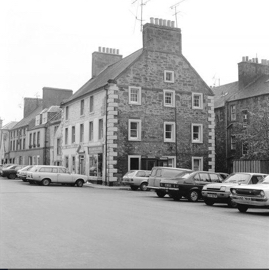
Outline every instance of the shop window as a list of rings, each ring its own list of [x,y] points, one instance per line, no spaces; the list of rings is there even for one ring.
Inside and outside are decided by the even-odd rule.
[[[89,175],[91,176],[102,177],[103,163],[103,154],[101,153],[97,153],[99,154],[91,155],[89,157]]]

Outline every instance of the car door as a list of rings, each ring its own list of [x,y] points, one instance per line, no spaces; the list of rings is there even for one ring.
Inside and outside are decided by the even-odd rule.
[[[198,182],[196,179],[195,184],[198,188],[201,191],[204,185],[209,184],[211,182],[209,174],[204,172],[199,172],[201,173],[197,173],[199,174],[199,178],[200,178]]]
[[[57,177],[57,182],[60,183],[72,183],[72,181],[73,183],[72,176],[68,171],[66,168],[58,168],[59,171],[57,175],[58,179]]]

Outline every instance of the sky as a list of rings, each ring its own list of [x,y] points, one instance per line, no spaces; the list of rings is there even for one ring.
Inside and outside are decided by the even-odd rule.
[[[20,121],[23,117],[23,98],[28,97],[37,97],[42,98],[42,87],[53,87],[73,90],[74,93],[91,78],[91,63],[92,53],[98,50],[98,46],[119,49],[119,54],[125,57],[142,47],[141,19],[143,24],[149,23],[151,17],[175,21],[175,25],[181,29],[182,37],[182,53],[206,83],[210,86],[217,86],[237,81],[238,77],[237,64],[242,61],[242,57],[246,55],[250,58],[269,59],[269,51],[268,16],[269,0],[99,0],[0,0],[0,116],[4,125],[12,121]]]

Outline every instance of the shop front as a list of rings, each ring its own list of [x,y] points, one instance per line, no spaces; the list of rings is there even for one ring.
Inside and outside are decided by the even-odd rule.
[[[102,184],[103,180],[103,147],[101,146],[95,146],[93,147],[88,147],[88,151],[89,163],[88,161],[89,167],[89,177],[91,182],[99,184]]]

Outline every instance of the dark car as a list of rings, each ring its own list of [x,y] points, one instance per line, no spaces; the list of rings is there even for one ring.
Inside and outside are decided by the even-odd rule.
[[[4,168],[1,170],[1,176],[6,177],[9,179],[15,179],[17,175],[17,171],[22,168],[26,166],[24,165],[11,165],[11,166]]]
[[[168,192],[169,196],[178,201],[183,197],[187,198],[190,202],[195,202],[202,198],[201,191],[204,185],[214,182],[221,183],[223,180],[221,176],[218,173],[205,171],[196,171],[192,172],[186,172],[179,177],[171,179],[165,179],[160,181],[160,186],[164,191]]]

